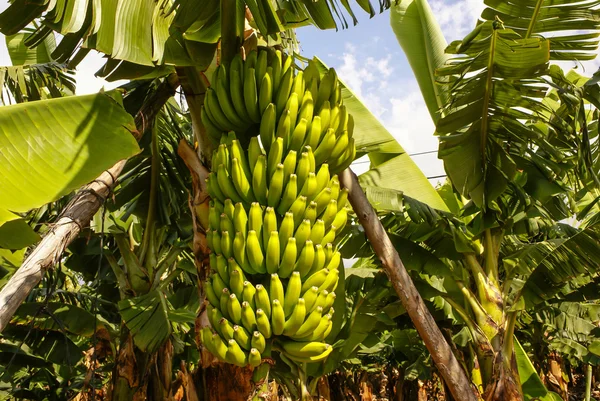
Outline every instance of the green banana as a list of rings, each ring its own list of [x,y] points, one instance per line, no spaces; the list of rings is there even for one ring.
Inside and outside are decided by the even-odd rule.
[[[328,129],[320,143],[314,151],[315,163],[319,165],[325,162],[329,159],[336,142],[335,134],[334,130],[332,128]]]
[[[321,217],[325,224],[326,229],[330,227],[334,220],[338,210],[337,204],[337,200],[335,199],[331,199],[328,204]]]
[[[328,270],[336,269],[338,268],[341,261],[341,256],[340,252],[336,251],[334,251],[329,258],[327,258],[326,266]]]
[[[283,138],[283,146],[284,150],[288,151],[290,131],[292,126],[292,120],[290,110],[286,109],[282,114],[278,122],[276,132],[276,138]]]
[[[330,105],[328,101],[326,101],[322,106],[320,109],[318,116],[320,117],[321,125],[321,141],[318,143],[321,143],[324,138],[324,134],[330,129],[330,124],[331,112]],[[313,149],[317,149],[315,148],[313,147]]]
[[[275,274],[271,274],[270,287],[270,297],[271,301],[272,301],[276,299],[280,301],[280,303],[284,303],[284,290],[283,285],[277,273],[273,273]]]
[[[201,118],[202,124],[208,133],[210,138],[214,140],[217,143],[223,132],[210,118],[203,105],[201,108]]]
[[[318,94],[315,104],[315,108],[319,109],[325,102],[329,100],[333,86],[333,78],[329,71],[322,77],[319,87]]]
[[[304,220],[309,220],[311,224],[314,224],[317,218],[317,203],[313,201],[310,201],[305,211],[303,217]]]
[[[261,244],[261,250],[262,248],[262,238],[263,214],[261,205],[257,202],[253,202],[250,207],[248,225],[249,230],[255,231]]]
[[[284,307],[285,317],[288,317],[292,312],[295,305],[297,301],[300,297],[302,283],[300,273],[295,270],[291,275],[286,288],[283,303]]]
[[[253,348],[257,349],[260,353],[264,352],[264,351],[266,347],[266,342],[265,338],[262,333],[258,331],[254,331],[251,340],[251,344]]]
[[[319,292],[319,291],[318,287],[314,286],[312,287],[302,294],[302,297],[305,301],[305,305],[306,311],[308,314],[312,310],[314,305],[315,305],[318,298]]]
[[[250,265],[255,272],[263,274],[266,273],[266,268],[264,262],[264,256],[262,252],[261,247],[257,233],[253,230],[249,230],[248,234],[246,248],[248,260]]]
[[[263,310],[267,317],[270,317],[271,313],[271,301],[268,293],[262,284],[257,284],[256,287],[255,302],[257,308]]]
[[[293,86],[294,80],[293,70],[290,67],[283,75],[280,83],[279,88],[275,97],[275,101],[277,112],[278,117],[282,114],[285,109],[289,96]]]
[[[228,231],[225,231],[221,232],[221,250],[223,255],[227,258],[229,258],[233,256],[233,240],[230,235]]]
[[[229,321],[229,320],[224,317],[219,321],[219,331],[224,339],[228,340],[233,338],[233,327]]]
[[[219,164],[217,172],[217,180],[220,188],[223,194],[225,194],[228,198],[232,199],[235,203],[244,201],[239,195],[232,182],[228,172],[227,171],[224,164]]]
[[[282,163],[282,159],[284,150],[283,145],[283,138],[275,138],[274,142],[271,145],[267,158],[267,177],[269,178],[273,176],[278,165]]]
[[[259,130],[260,139],[263,146],[268,153],[272,143],[275,139],[275,131],[277,119],[276,118],[276,107],[274,103],[269,103],[263,112],[261,119]]]
[[[315,255],[312,266],[307,276],[309,276],[325,267],[326,259],[325,250],[324,252],[323,246],[319,243],[318,242],[315,246]]]
[[[242,324],[247,330],[251,332],[256,329],[256,319],[254,311],[248,302],[244,301],[242,304],[242,311],[241,320]]]
[[[326,187],[317,195],[314,201],[317,203],[317,215],[321,216],[323,212],[327,207],[332,198],[332,192],[331,188],[327,187]]]
[[[341,232],[345,225],[347,221],[347,217],[348,211],[345,207],[342,207],[337,213],[332,223],[332,227],[336,227],[336,232]]]
[[[244,103],[247,111],[250,117],[254,123],[260,123],[260,113],[258,103],[258,93],[256,77],[254,68],[249,68],[244,76]]]
[[[251,348],[248,357],[248,363],[251,367],[255,368],[259,366],[262,363],[261,354],[256,348]]]
[[[248,176],[246,176],[240,163],[238,159],[234,158],[232,161],[232,165],[231,169],[232,173],[232,179],[235,188],[237,192],[246,203],[250,203],[255,200],[251,185],[248,179]]]
[[[316,272],[307,278],[303,283],[301,290],[302,293],[304,293],[309,289],[314,286],[319,287],[324,283],[328,276],[329,270],[326,268]]]
[[[329,184],[329,186],[331,189],[331,199],[335,199],[336,201],[339,197],[340,193],[340,185],[336,174],[335,176],[333,176]]]
[[[335,102],[331,102],[333,106],[331,107],[330,114],[330,130],[331,128],[334,132],[337,132],[340,120],[339,121],[340,115],[340,107]]]
[[[235,229],[233,221],[229,217],[226,213],[222,213],[220,216],[220,222],[219,227],[221,231],[222,232],[226,231],[231,232],[235,232]],[[234,212],[234,216],[235,218],[235,214]]]
[[[328,328],[332,326],[332,316],[329,314],[327,314],[322,317],[320,322],[316,329],[308,335],[298,340],[305,341],[323,341],[326,337],[325,333]]]
[[[211,87],[209,87],[206,92],[205,97],[205,101],[204,106],[208,116],[215,126],[222,131],[228,131],[233,128],[237,130],[241,130],[243,128],[233,123],[235,122],[229,120],[224,113],[219,103],[218,97],[215,90]]]
[[[215,199],[222,200],[226,199],[226,198],[219,185],[217,176],[216,172],[211,172],[208,176],[207,181],[207,185],[209,189],[209,193],[212,198]]]
[[[236,324],[240,324],[241,322],[241,305],[235,294],[234,293],[229,296],[229,300],[227,304],[227,311],[231,320]]]
[[[208,349],[213,355],[217,357],[223,361],[227,361],[227,346],[218,334],[214,333],[214,334],[210,332],[209,328],[207,333],[203,336],[204,342]]]
[[[301,223],[302,219],[307,203],[307,198],[304,196],[299,196],[292,204],[289,209],[289,211],[293,213],[294,217],[294,223],[296,227]]]
[[[209,228],[206,232],[206,238],[208,247],[212,250],[214,249],[213,240],[213,230],[212,230]]]
[[[329,230],[326,233],[321,242],[322,246],[329,243],[333,243],[335,239],[337,230],[337,227],[331,225]]]
[[[259,332],[266,338],[270,338],[272,335],[272,331],[270,323],[269,318],[262,309],[257,309],[256,312],[257,327]],[[258,349],[255,344],[252,345]]]
[[[214,288],[210,280],[209,280],[205,282],[205,288],[206,298],[209,302],[209,304],[216,308],[217,307],[219,306],[219,299],[216,295]]]
[[[310,124],[308,129],[308,133],[305,138],[304,145],[309,146],[313,149],[316,149],[320,141],[322,131],[321,120],[320,116],[315,116]]]
[[[269,206],[275,208],[279,206],[283,189],[284,179],[284,165],[280,163],[277,166],[271,179],[271,183],[268,190],[267,203]]]
[[[295,334],[294,336],[297,338],[299,337],[303,337],[313,332],[319,325],[321,321],[323,310],[321,307],[318,307],[312,311],[308,316],[305,321]]]
[[[311,229],[311,225],[310,220],[306,219],[298,226],[294,235],[296,239],[300,253],[304,247],[306,242],[310,237]]]
[[[270,64],[272,68],[273,82],[273,91],[275,95],[277,93],[282,76],[282,54],[280,50],[276,50],[273,58]]]
[[[229,121],[231,126],[242,127],[246,125],[246,122],[238,115],[230,98],[229,78],[225,67],[222,63],[215,72],[217,76],[216,82],[213,83],[212,87],[215,87],[219,106],[220,106],[225,116]]]
[[[214,253],[219,254],[223,253],[222,252],[221,245],[221,236],[219,232],[220,231],[213,231],[212,234],[212,244]]]
[[[233,328],[233,338],[240,346],[242,348],[246,350],[250,350],[251,348],[251,338],[250,336],[244,327],[238,325],[234,325]]]
[[[270,70],[271,74],[267,73],[262,78],[260,82],[259,97],[258,96],[259,107],[259,111],[262,115],[265,111],[268,105],[272,102],[273,98],[273,92],[272,73],[272,69]]]
[[[255,274],[257,273],[251,266],[247,257],[246,250],[246,240],[242,232],[237,232],[234,239],[233,244],[233,253],[234,257],[238,264],[246,273],[251,274]]]
[[[295,173],[296,167],[297,157],[296,159],[297,152],[295,151],[289,151],[283,162],[284,168],[284,183],[288,183],[287,182],[291,174]],[[297,188],[301,188],[300,186]]]
[[[347,150],[349,142],[349,137],[347,131],[343,131],[345,132],[338,138],[336,143],[334,147],[331,152],[331,156],[330,154],[331,159],[336,160],[340,158],[344,153]]]
[[[286,341],[282,341],[281,345],[283,349],[289,356],[302,357],[312,357],[320,355],[324,352],[331,348],[331,345],[321,342],[306,342]]]
[[[326,311],[330,310],[335,302],[336,296],[335,291],[334,293],[333,291],[328,293],[325,304],[323,306],[323,310]],[[329,312],[332,314],[333,314],[333,312]]]
[[[272,304],[272,309],[271,322],[272,330],[274,335],[280,335],[284,332],[285,319],[285,315],[284,310],[279,299],[273,299]]]
[[[230,158],[232,159],[237,158],[241,166],[246,177],[252,177],[252,172],[249,166],[247,158],[245,153],[238,139],[234,139],[229,147]]]
[[[311,173],[310,168],[310,163],[307,152],[302,152],[300,159],[297,164],[295,172],[298,177],[298,189],[302,189],[306,180],[308,177],[309,173]]]
[[[243,289],[244,287],[244,283],[246,280],[243,272],[239,265],[236,262],[234,258],[228,258],[228,264],[230,275],[229,289],[240,299],[242,298]]]
[[[323,308],[324,312],[325,313],[326,313],[325,306],[327,301],[327,297],[329,293],[327,290],[323,290],[318,293],[318,296],[315,303],[312,308],[313,309],[308,309],[309,313],[317,307],[319,307]]]
[[[301,118],[297,125],[293,130],[290,138],[289,149],[296,151],[300,151],[303,145],[306,135],[308,123],[306,118]]]
[[[295,269],[296,271],[300,272],[301,277],[305,277],[310,271],[315,257],[315,252],[313,243],[310,239],[306,241],[305,240],[305,244],[301,251],[296,264]]]
[[[280,246],[282,246],[281,251],[283,255],[284,250],[285,252],[285,247],[289,238],[293,236],[294,232],[294,222],[293,213],[287,211],[284,215],[283,219],[279,228],[279,234]]]
[[[329,164],[325,163],[320,166],[319,171],[318,171],[316,176],[317,182],[317,187],[316,192],[320,195],[325,188],[326,188],[330,180]]]
[[[219,276],[218,274],[214,274],[210,276],[211,280],[211,283],[217,297],[220,299],[222,291],[226,288],[226,284],[223,281]]]
[[[216,151],[216,165],[218,168],[218,165],[223,164],[227,170],[231,169],[230,168],[230,162],[229,151],[227,146],[225,143],[221,143],[218,147]],[[224,135],[223,138],[225,138]]]
[[[294,94],[296,94],[300,100],[304,96],[305,88],[304,71],[298,71],[294,80],[294,84],[292,90],[292,95],[290,95],[290,97]]]
[[[266,74],[268,62],[267,64],[267,51],[259,51],[255,67],[255,73],[256,81],[259,82]]]
[[[336,288],[338,283],[339,275],[339,271],[336,267],[336,269],[330,270],[325,280],[321,285],[319,288],[319,291],[328,290],[326,291],[333,292]]]
[[[248,149],[248,157],[249,165],[252,175],[253,173],[259,156],[264,154],[257,137],[251,137]]]
[[[233,232],[238,232],[242,233],[243,237],[246,237],[247,231],[248,215],[242,203],[236,203],[234,208],[233,219],[233,227],[228,227],[228,231]]]
[[[224,288],[225,287],[229,285],[229,273],[228,269],[227,260],[221,253],[214,258],[215,262],[214,264],[211,264],[211,267],[216,268],[216,270],[219,276],[222,280],[224,284]]]
[[[277,207],[277,211],[281,216],[288,211],[297,198],[297,177],[295,174],[291,174],[288,181],[283,194]]]
[[[320,245],[325,234],[325,225],[323,220],[322,219],[318,219],[313,226],[311,231],[310,238],[313,243],[316,244]]]
[[[227,199],[224,201],[223,212],[231,221],[233,221],[235,213],[235,207],[231,199]]]
[[[247,281],[245,282],[244,283],[244,287],[242,295],[242,299],[243,301],[248,303],[253,310],[255,309],[255,299],[256,289],[252,283],[248,281]]]
[[[289,122],[287,134],[288,138],[291,133],[293,128],[296,126],[296,122],[298,118],[299,104],[300,95],[294,92],[292,92],[286,104],[286,110],[289,111]],[[296,82],[298,78],[298,74],[296,80]],[[289,147],[289,141],[288,144]]]
[[[234,108],[238,115],[247,122],[252,121],[247,111],[244,103],[243,80],[243,74],[244,62],[239,54],[236,54],[231,63],[230,68],[230,94]]]
[[[267,206],[265,209],[262,232],[263,234],[263,246],[267,247],[271,235],[273,231],[278,231],[277,216],[273,207]]]
[[[345,208],[347,205],[348,200],[348,196],[349,190],[346,188],[342,188],[344,189],[341,189],[337,200],[338,208]]]
[[[305,119],[308,121],[312,120],[314,111],[314,104],[313,97],[311,91],[307,90],[304,94],[302,101],[301,107],[299,113],[299,119]]]
[[[314,153],[311,147],[307,145],[303,147],[304,153],[305,151],[308,155],[309,163],[309,172],[316,173],[316,162],[314,157]]]
[[[232,339],[228,341],[227,353],[226,354],[227,360],[239,367],[243,367],[247,365],[247,356],[240,347],[236,340]]]
[[[286,243],[286,246],[283,253],[278,273],[282,278],[286,278],[290,276],[294,270],[296,262],[297,254],[297,250],[296,239],[293,237],[289,237]]]
[[[301,195],[306,196],[309,201],[313,200],[317,194],[317,182],[316,175],[311,171],[308,175],[300,192]],[[315,215],[316,213],[316,203],[315,205]],[[316,219],[316,214],[315,217]]]
[[[270,236],[267,247],[266,254],[266,267],[267,273],[275,273],[279,270],[280,262],[280,250],[279,233],[276,231],[271,231]]]
[[[299,298],[291,314],[285,323],[283,334],[286,336],[292,336],[296,333],[303,323],[306,317],[306,313],[305,302],[303,298]]]
[[[268,193],[267,186],[267,160],[265,155],[259,155],[254,170],[252,177],[252,181],[253,191],[256,198],[259,203],[263,204],[267,204]]]

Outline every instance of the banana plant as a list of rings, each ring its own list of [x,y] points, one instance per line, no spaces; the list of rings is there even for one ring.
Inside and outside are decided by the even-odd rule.
[[[487,6],[474,30],[462,40],[452,42],[445,50],[448,60],[442,64],[443,56],[428,57],[430,68],[415,70],[422,88],[432,86],[449,95],[447,102],[441,105],[435,92],[423,90],[429,104],[440,105],[437,109],[430,107],[440,141],[439,153],[455,193],[446,199],[454,206],[453,211],[463,222],[463,234],[455,237],[454,262],[450,264],[460,273],[454,279],[460,301],[447,299],[466,323],[476,344],[477,356],[483,380],[484,398],[494,400],[522,399],[523,395],[514,354],[513,337],[516,320],[520,310],[531,308],[556,296],[568,286],[576,287],[572,280],[593,277],[597,274],[598,229],[595,223],[579,230],[556,222],[579,212],[576,201],[596,190],[598,181],[594,176],[596,145],[589,139],[595,128],[594,113],[584,113],[584,104],[595,104],[586,98],[597,89],[582,89],[581,83],[565,84],[564,75],[557,66],[549,66],[552,60],[590,59],[594,57],[599,29],[592,1],[560,5],[542,0],[530,0],[515,4],[504,1],[485,1]],[[413,66],[424,63],[423,55],[409,47],[399,23],[417,9],[424,26],[431,26],[432,16],[427,12],[426,1],[401,2],[392,13],[392,24]],[[569,33],[576,26],[583,29],[583,33]]]

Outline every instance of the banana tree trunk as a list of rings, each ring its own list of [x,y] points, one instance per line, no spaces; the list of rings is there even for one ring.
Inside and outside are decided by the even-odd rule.
[[[433,360],[455,399],[470,401],[477,401],[477,396],[462,367],[455,356],[414,285],[389,237],[361,188],[355,174],[348,168],[339,174],[340,184],[349,190],[348,198],[376,254],[381,261],[385,271],[389,278],[393,287],[431,355]]]

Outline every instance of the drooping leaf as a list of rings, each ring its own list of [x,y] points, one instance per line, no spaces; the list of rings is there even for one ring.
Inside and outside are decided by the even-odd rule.
[[[13,65],[16,66],[21,65],[40,64],[52,62],[51,55],[56,46],[54,36],[51,34],[47,36],[42,42],[33,48],[29,48],[25,43],[27,38],[33,33],[33,29],[29,28],[23,29],[23,31],[11,36],[6,36],[6,41],[7,49]]]
[[[445,52],[447,44],[440,27],[435,18],[429,5],[426,0],[402,0],[394,3],[390,11],[390,21],[396,37],[406,56],[414,73],[431,116],[435,124],[439,119],[442,108],[446,105],[447,97],[447,91],[436,80],[435,71],[444,65],[449,57]],[[433,133],[424,133],[428,135]]]
[[[24,219],[17,219],[5,223],[5,224],[0,225],[0,248],[15,250],[24,248],[38,241],[40,237],[27,223]]]
[[[23,212],[55,200],[97,177],[103,171],[122,159],[126,159],[140,150],[132,134],[135,129],[133,119],[121,106],[121,96],[116,92],[105,94],[62,98],[3,107],[0,108],[0,207],[18,212]]]
[[[514,347],[520,380],[524,396],[526,401],[532,401],[536,400],[545,401],[563,401],[561,397],[557,394],[547,390],[526,353],[516,338],[514,340]]]
[[[550,59],[555,60],[589,60],[595,58],[600,32],[600,11],[597,7],[598,0],[580,0],[576,1],[564,0],[522,0],[518,1],[502,0],[485,0],[484,3],[488,6],[482,13],[481,18],[493,22],[497,17],[503,22],[505,26],[515,31],[525,38],[541,35],[548,38],[550,42]]]

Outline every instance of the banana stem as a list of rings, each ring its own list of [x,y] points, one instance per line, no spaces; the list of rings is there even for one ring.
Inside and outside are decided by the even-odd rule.
[[[586,378],[585,397],[585,401],[589,401],[591,400],[591,396],[592,376],[592,366],[587,364],[586,369]]]
[[[140,262],[144,265],[152,280],[152,274],[154,269],[157,264],[155,248],[155,228],[156,212],[158,197],[158,191],[160,171],[160,156],[158,142],[157,130],[153,127],[151,146],[152,151],[151,164],[151,179],[149,199],[149,207],[141,249]]]
[[[303,363],[298,366],[301,394],[301,400],[304,401],[313,401],[313,399],[308,388],[307,383],[308,379],[306,371],[306,363]]]

